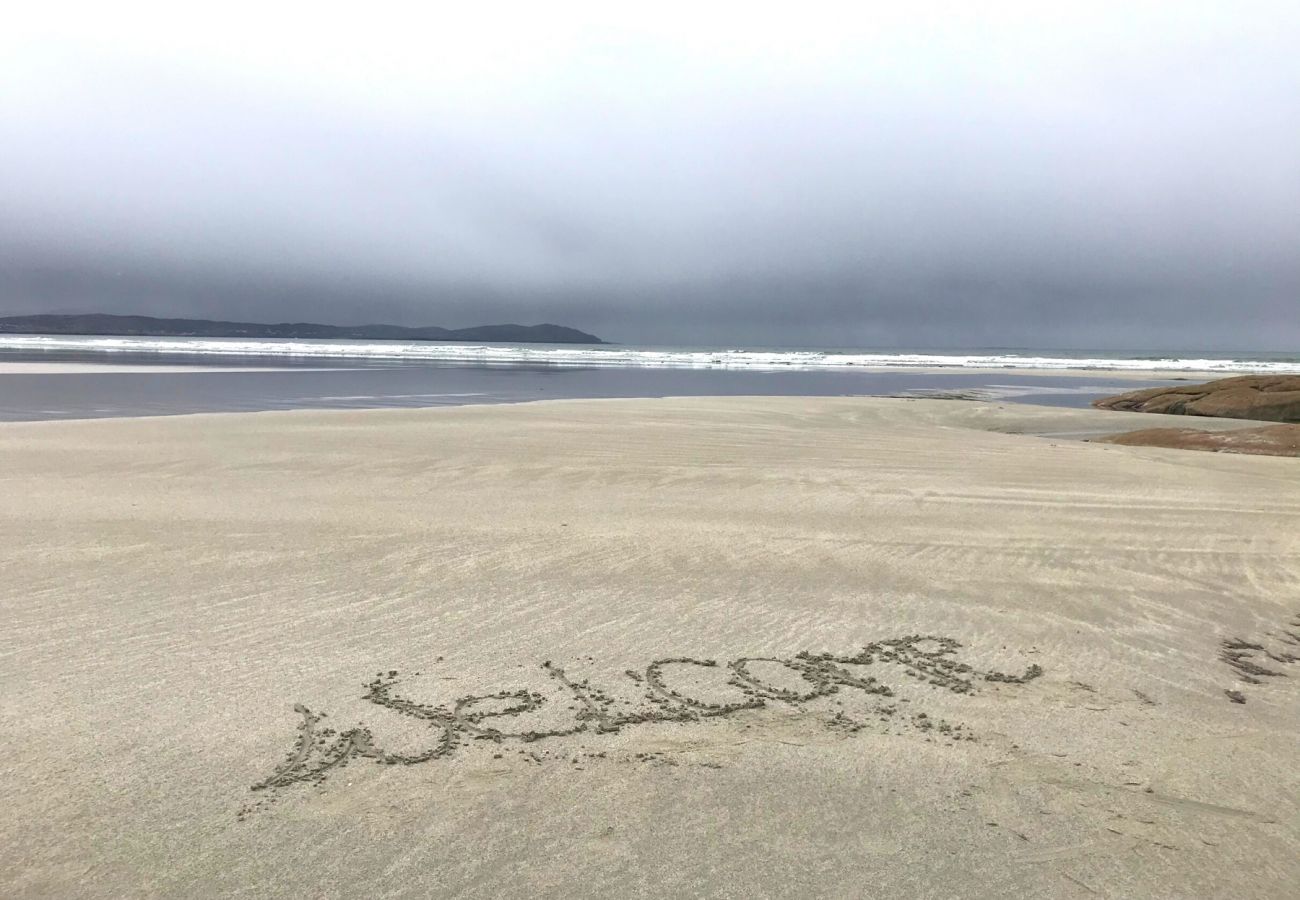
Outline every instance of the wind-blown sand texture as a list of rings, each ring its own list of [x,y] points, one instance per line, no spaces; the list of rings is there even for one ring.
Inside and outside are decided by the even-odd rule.
[[[298,412],[0,425],[3,736],[0,896],[297,896],[1282,897],[1300,884],[1300,477],[1295,460],[1116,446],[1002,432],[1113,434],[1133,421],[1125,414],[921,400],[699,398],[359,412]]]

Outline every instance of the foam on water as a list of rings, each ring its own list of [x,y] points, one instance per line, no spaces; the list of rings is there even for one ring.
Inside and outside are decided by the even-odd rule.
[[[383,342],[23,335],[0,335],[0,350],[192,354],[218,356],[252,356],[402,360],[510,365],[526,364],[560,366],[751,370],[818,370],[851,368],[1052,369],[1132,370],[1158,372],[1300,373],[1300,360],[1251,358],[1029,356],[1010,353],[865,353],[806,350],[686,350],[572,346],[485,345],[420,342]]]

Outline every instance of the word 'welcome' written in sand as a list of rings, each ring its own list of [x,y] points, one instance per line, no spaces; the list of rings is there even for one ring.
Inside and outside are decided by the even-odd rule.
[[[1260,685],[1262,678],[1285,677],[1285,672],[1279,671],[1276,665],[1291,665],[1300,662],[1300,655],[1288,648],[1300,647],[1300,612],[1297,612],[1284,626],[1275,631],[1270,631],[1255,640],[1244,640],[1240,638],[1225,639],[1221,642],[1220,659],[1233,669],[1242,682],[1252,685]],[[1242,692],[1235,690],[1225,690],[1225,694],[1233,703],[1246,703],[1246,697]]]
[[[395,669],[380,674],[366,686],[365,700],[425,724],[434,733],[431,743],[414,753],[391,752],[376,746],[371,730],[360,726],[340,733],[319,726],[324,715],[300,705],[295,707],[301,718],[294,746],[285,761],[268,777],[252,787],[256,791],[275,790],[306,782],[322,783],[331,771],[358,757],[384,764],[415,765],[452,755],[464,740],[533,742],[586,732],[609,733],[648,723],[685,723],[723,717],[777,703],[799,706],[845,689],[856,691],[871,702],[867,712],[883,719],[899,713],[894,689],[874,676],[886,667],[929,686],[958,694],[972,694],[982,682],[1020,684],[1038,677],[1043,671],[1035,664],[1018,676],[977,669],[954,658],[961,644],[948,637],[915,635],[875,642],[850,655],[802,652],[791,658],[742,657],[720,665],[716,660],[681,657],[658,658],[641,671],[625,670],[642,703],[617,698],[584,680],[574,680],[549,660],[541,665],[545,673],[572,701],[559,721],[541,722],[547,700],[542,693],[525,688],[464,696],[447,705],[426,705],[395,694],[400,675]],[[918,712],[904,717],[911,727],[962,739],[961,729]],[[839,711],[826,725],[855,733],[864,725]]]

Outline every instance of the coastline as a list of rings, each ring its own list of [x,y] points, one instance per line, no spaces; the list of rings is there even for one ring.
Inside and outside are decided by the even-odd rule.
[[[927,397],[1080,407],[1095,398],[1123,393],[1135,387],[1172,385],[1177,381],[1154,380],[1137,371],[1118,374],[1077,370],[854,369],[796,370],[544,366],[394,361],[381,365],[370,361],[152,354],[81,354],[41,361],[0,359],[0,421],[76,420],[94,418],[301,409],[418,408],[529,402],[534,400],[738,396],[844,396]]]
[[[1283,673],[1250,685],[1224,657],[1226,639],[1272,647],[1300,608],[1300,494],[1294,461],[1084,443],[1060,438],[1186,418],[954,401],[853,398],[698,398],[559,401],[434,409],[270,412],[0,424],[0,538],[9,550],[2,593],[8,757],[0,835],[21,865],[0,876],[6,894],[230,893],[275,884],[305,893],[497,895],[509,884],[548,897],[582,884],[590,895],[771,891],[853,894],[862,884],[908,897],[960,883],[963,895],[1094,893],[1278,895],[1300,874],[1293,765],[1300,666],[1265,661]],[[371,746],[420,763],[381,765],[352,737],[349,765],[322,769],[322,780],[264,784],[278,772],[308,771],[356,727],[369,728]],[[831,677],[800,651],[889,686],[889,697]],[[543,739],[476,739],[487,725],[534,735],[583,728]],[[701,705],[646,701],[647,678]],[[517,689],[545,697],[545,709],[509,713]],[[317,714],[325,751],[294,744]],[[764,688],[740,694],[726,676],[739,670]],[[410,697],[425,718],[380,701]],[[1211,429],[1245,428],[1251,421],[1204,420]],[[429,740],[446,731],[456,745],[445,753]]]

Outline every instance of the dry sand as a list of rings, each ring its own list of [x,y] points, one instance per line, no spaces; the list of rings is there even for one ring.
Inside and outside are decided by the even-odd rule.
[[[1297,461],[1103,445],[999,432],[1104,433],[1133,428],[1134,415],[940,401],[767,398],[573,402],[397,411],[273,413],[0,425],[3,735],[0,896],[564,897],[683,896],[891,897],[1286,897],[1300,878],[1300,482]]]

